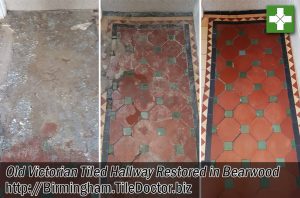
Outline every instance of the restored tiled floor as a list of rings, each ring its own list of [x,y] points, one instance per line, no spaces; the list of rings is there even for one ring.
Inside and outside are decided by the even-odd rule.
[[[298,119],[292,117],[288,92],[292,88],[287,84],[286,79],[285,67],[282,52],[281,36],[278,34],[265,34],[265,22],[240,23],[236,22],[226,23],[215,25],[216,40],[214,52],[216,56],[215,67],[211,67],[215,74],[211,78],[211,83],[213,91],[210,96],[213,110],[212,117],[207,121],[211,127],[210,142],[206,143],[211,145],[205,148],[210,148],[210,160],[224,162],[249,161],[254,162],[297,161],[296,145],[294,135],[293,124]]]
[[[109,133],[109,141],[107,146],[104,141],[103,150],[108,156],[108,161],[133,161],[137,162],[168,161],[197,161],[197,139],[195,134],[196,129],[194,120],[197,113],[196,98],[193,77],[193,71],[192,66],[188,59],[190,51],[190,47],[185,38],[188,34],[189,29],[186,30],[184,24],[174,23],[172,24],[158,24],[136,23],[132,25],[124,24],[121,25],[113,24],[113,35],[112,36],[115,47],[107,72],[113,74],[112,86],[107,92],[108,104],[107,109],[107,113],[109,120],[106,120],[105,127],[109,126],[104,133]]]

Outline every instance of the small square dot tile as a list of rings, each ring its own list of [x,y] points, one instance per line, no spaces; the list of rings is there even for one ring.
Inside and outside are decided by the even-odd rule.
[[[269,102],[272,103],[276,103],[278,101],[278,97],[276,96],[269,96]]]
[[[259,117],[263,117],[264,115],[264,110],[256,110],[256,116]]]
[[[291,110],[290,109],[286,109],[286,113],[288,117],[289,116],[290,118],[291,114]]]
[[[239,53],[240,56],[245,56],[246,55],[246,51],[244,50],[240,50]]]
[[[110,115],[110,119],[113,120],[115,120],[116,116],[116,112],[112,111],[111,111],[109,115]]]
[[[259,41],[258,39],[251,39],[251,44],[253,45],[257,45]]]
[[[262,63],[258,60],[255,60],[252,62],[252,66],[258,66]]]
[[[220,50],[218,48],[216,51],[216,55],[219,56],[220,54]]]
[[[175,90],[175,91],[178,90],[178,86],[177,83],[170,83],[169,85],[170,89]]]
[[[215,78],[219,78],[219,76],[220,76],[218,72],[215,72]]]
[[[190,130],[191,136],[196,137],[196,133],[195,128],[190,128]]]
[[[108,155],[113,155],[114,153],[114,145],[113,144],[109,144],[108,153]]]
[[[127,95],[124,99],[124,104],[127,105],[133,104],[132,103],[132,98],[128,96]]]
[[[249,126],[247,125],[241,125],[241,128],[240,126],[241,133],[248,133],[249,131]]]
[[[172,118],[175,119],[180,119],[181,117],[181,113],[179,112],[173,112],[172,114]]]
[[[225,84],[225,90],[227,91],[231,91],[233,89],[233,85],[231,84]]]
[[[147,62],[146,57],[145,59],[144,57],[140,59],[140,64],[144,64],[142,65],[147,64],[148,64],[148,60]]]
[[[277,165],[281,166],[282,167],[283,167],[285,163],[285,159],[283,158],[276,158]]]
[[[142,154],[149,152],[149,145],[145,144],[141,144],[139,147],[139,152]]]
[[[224,114],[226,118],[229,118],[233,117],[233,111],[231,110],[225,110],[225,113]]]
[[[212,126],[212,133],[216,133],[217,129],[216,126]]]
[[[160,136],[164,136],[166,133],[165,129],[163,128],[157,128],[157,134]]]
[[[118,83],[117,82],[113,82],[112,84],[112,88],[113,90],[117,90],[118,88]]]
[[[270,54],[268,55],[272,54],[272,49],[271,48],[267,48],[264,50],[265,54]]]
[[[233,41],[231,40],[226,40],[225,42],[227,46],[229,46],[233,45]]]
[[[239,75],[240,78],[246,78],[247,77],[247,73],[245,72],[240,72]]]
[[[254,90],[257,90],[255,91],[260,90],[262,89],[262,85],[258,83],[254,84]]]
[[[292,140],[291,141],[291,145],[293,149],[296,149],[296,144],[294,139]]]
[[[272,69],[271,71],[267,71],[267,75],[268,77],[272,77],[275,76],[275,73]]]
[[[128,128],[123,128],[123,135],[126,136],[131,136],[132,134],[132,129],[127,127]]]
[[[284,64],[284,59],[282,58],[280,58],[280,64]]]
[[[229,61],[226,61],[226,66],[231,67],[233,66],[233,62],[231,60],[227,60]]]
[[[147,83],[141,83],[139,87],[141,90],[148,90],[149,87]]]
[[[142,119],[146,120],[147,119],[149,118],[149,113],[147,112],[141,112],[141,115]]]
[[[134,72],[135,71],[130,70],[129,71],[125,71],[123,72],[123,76],[133,76]]]
[[[260,181],[260,187],[263,188],[268,188],[270,184],[270,182],[268,178],[261,178]]]
[[[260,140],[259,142],[258,140],[258,149],[261,150],[266,150],[266,148],[267,146],[265,141],[264,140]]]
[[[176,57],[169,57],[168,60],[168,64],[176,64]]]
[[[243,169],[244,168],[250,168],[250,160],[248,159],[242,159],[241,161]]]
[[[160,53],[161,51],[161,47],[159,46],[155,46],[154,45],[153,50],[155,53]]]
[[[218,97],[216,96],[214,96],[213,101],[214,104],[217,104],[218,102]]]
[[[240,99],[240,103],[244,104],[248,103],[248,97],[246,96],[241,96]]]
[[[162,77],[162,73],[159,71],[155,71],[153,75],[153,76],[157,78]]]
[[[283,88],[286,89],[287,89],[287,83],[285,81],[283,84]]]
[[[130,44],[126,45],[125,46],[125,52],[132,53],[134,52],[134,47]]]
[[[240,32],[239,30],[239,35],[242,36],[246,35],[245,34],[245,33],[242,29]]]
[[[184,153],[184,148],[182,144],[176,144],[175,147],[175,151],[176,155],[183,155]]]
[[[230,178],[226,178],[224,181],[224,185],[225,189],[230,189],[234,188],[234,183],[233,179]]]
[[[163,105],[164,101],[162,97],[156,97],[156,104],[159,105]]]
[[[188,68],[187,70],[186,68],[184,73],[186,77],[187,75],[188,77],[189,72]]]
[[[175,35],[173,34],[169,34],[168,36],[168,40],[172,41],[175,40]]]
[[[233,145],[232,142],[224,142],[224,151],[231,151],[233,149]]]
[[[281,131],[281,126],[279,124],[276,124],[272,125],[272,131],[276,133],[282,132]]]

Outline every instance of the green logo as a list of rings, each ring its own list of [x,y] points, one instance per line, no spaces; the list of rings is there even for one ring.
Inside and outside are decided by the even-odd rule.
[[[292,5],[274,5],[270,6],[267,6],[267,20],[266,24],[267,28],[266,32],[269,33],[293,33],[294,31],[294,19],[295,21],[294,14],[294,6]]]

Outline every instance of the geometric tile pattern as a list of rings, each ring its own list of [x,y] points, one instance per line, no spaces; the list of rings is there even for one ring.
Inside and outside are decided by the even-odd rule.
[[[265,22],[259,22],[265,19],[263,15],[252,17],[243,16],[229,17],[210,17],[208,23],[206,69],[201,122],[201,160],[209,160],[226,162],[245,161],[269,161],[274,162],[279,159],[286,161],[297,161],[297,152],[295,148],[295,141],[293,123],[299,123],[299,95],[289,36],[284,35],[286,45],[287,57],[291,82],[291,87],[287,87],[285,68],[282,55],[281,36],[277,34],[265,34]],[[292,111],[295,115],[291,115],[290,103],[288,94],[290,91],[294,97],[295,107]],[[215,57],[216,61],[213,72],[211,59],[213,50],[217,51]],[[216,40],[213,44],[213,33],[216,33]],[[228,23],[220,23],[216,25],[220,20]],[[211,139],[207,139],[208,132]],[[244,21],[253,21],[248,24]],[[210,107],[209,100],[213,101]],[[206,148],[211,149],[206,152]]]
[[[109,131],[109,144],[103,144],[102,152],[106,152],[110,150],[108,145],[113,148],[113,152],[108,152],[108,159],[102,159],[102,161],[134,161],[138,162],[163,161],[197,161],[197,133],[195,133],[195,116],[198,112],[198,107],[192,104],[199,104],[199,79],[195,41],[192,26],[192,21],[147,21],[137,22],[132,18],[129,20],[113,20],[109,21],[107,32],[114,32],[113,24],[124,24],[125,26],[118,26],[115,39],[113,34],[114,55],[111,58],[111,63],[110,67],[123,73],[119,78],[114,80],[115,88],[106,91],[106,99],[102,105],[107,107],[102,112],[102,135]],[[184,27],[188,27],[190,32],[191,65],[189,66]],[[193,75],[196,95],[192,95],[193,88],[189,82],[191,73]],[[163,26],[163,24],[177,24],[174,26],[166,26],[162,28],[154,28],[158,25]],[[140,25],[148,26],[146,28],[134,28]],[[109,123],[109,128],[105,128],[108,121]],[[193,72],[188,71],[192,66]],[[109,117],[108,114],[113,116]]]

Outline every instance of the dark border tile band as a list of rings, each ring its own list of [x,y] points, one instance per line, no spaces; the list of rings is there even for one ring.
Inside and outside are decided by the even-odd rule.
[[[241,11],[204,11],[204,14],[208,14],[221,15],[235,15],[250,14],[265,14],[266,12],[266,10],[245,10]]]
[[[130,17],[172,17],[189,16],[193,16],[193,13],[191,12],[124,12],[106,11],[102,11],[102,15],[105,16],[113,16]]]

